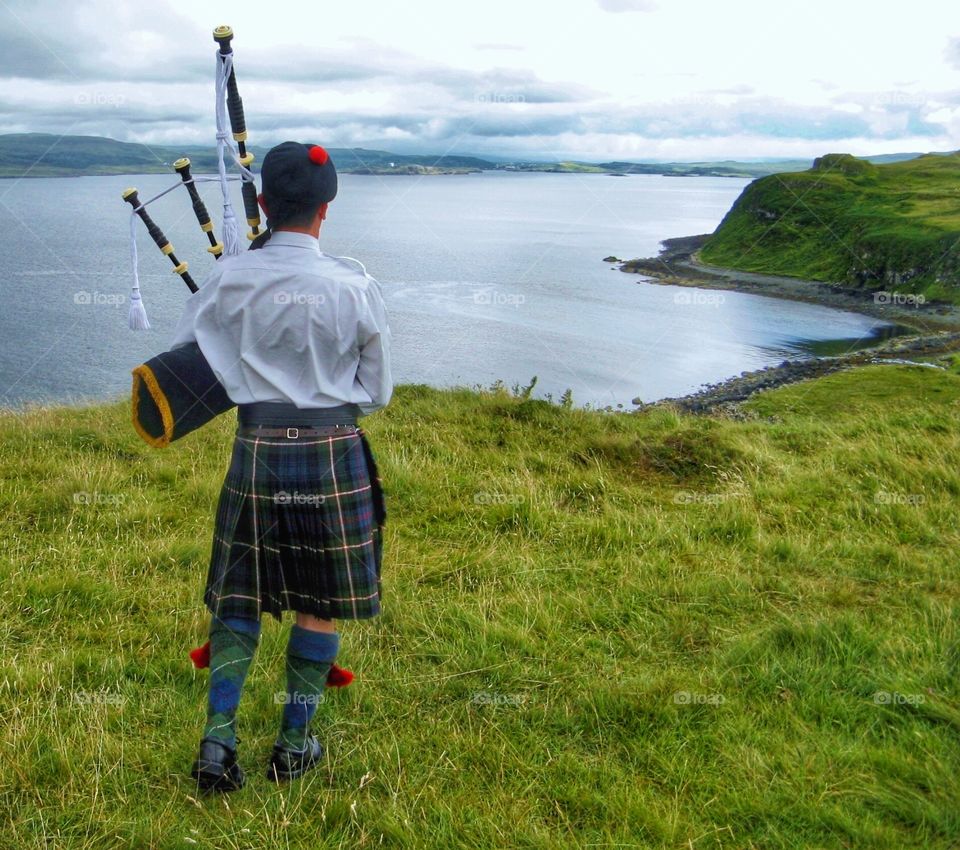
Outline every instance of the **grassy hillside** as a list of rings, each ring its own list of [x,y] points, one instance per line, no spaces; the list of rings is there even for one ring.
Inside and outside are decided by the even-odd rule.
[[[206,616],[200,602],[216,496],[230,452],[230,415],[163,452],[146,448],[131,431],[126,404],[0,416],[0,712],[0,846],[22,848],[353,847],[954,848],[960,844],[960,578],[957,568],[960,431],[960,375],[920,367],[877,366],[775,391],[750,403],[745,421],[688,418],[661,409],[639,415],[605,415],[505,395],[407,386],[367,425],[386,480],[389,510],[384,615],[371,623],[343,625],[342,663],[358,672],[357,683],[320,705],[317,724],[330,752],[325,767],[279,790],[262,777],[278,718],[286,629],[268,620],[240,711],[241,760],[250,775],[247,788],[225,799],[197,798],[187,775],[204,719],[206,673],[192,670],[185,651],[204,640]]]
[[[755,181],[746,188],[700,254],[705,262],[743,270],[832,282],[868,289],[918,294],[957,303],[960,296],[960,154],[942,155],[931,154],[907,161],[878,165],[846,155],[828,155],[817,160],[813,168],[803,173],[775,175]]]

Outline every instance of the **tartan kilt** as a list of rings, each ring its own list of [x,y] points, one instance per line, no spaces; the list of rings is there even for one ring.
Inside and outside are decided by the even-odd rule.
[[[256,619],[267,612],[279,619],[283,610],[295,610],[325,619],[365,619],[380,614],[382,545],[382,529],[386,514],[376,463],[362,429],[355,433],[294,439],[235,436],[230,466],[224,480],[218,504],[204,601],[210,612],[219,617],[244,617]]]

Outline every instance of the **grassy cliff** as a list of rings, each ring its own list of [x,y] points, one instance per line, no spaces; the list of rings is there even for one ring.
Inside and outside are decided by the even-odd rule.
[[[911,160],[878,165],[841,153],[820,157],[808,172],[774,175],[754,181],[744,191],[701,252],[704,262],[736,269],[838,283],[869,290],[921,294],[932,300],[960,302],[960,154],[922,156]]]
[[[960,495],[960,373],[915,367],[876,366],[774,391],[749,403],[745,421],[687,417],[662,409],[637,415],[606,415],[505,395],[401,386],[393,403],[368,423],[389,496],[384,616],[370,623],[344,623],[341,662],[359,674],[355,684],[320,705],[316,725],[329,750],[327,764],[300,782],[277,789],[262,776],[278,720],[286,623],[267,622],[238,718],[247,788],[225,799],[198,799],[187,774],[203,724],[207,674],[191,668],[186,651],[204,640],[207,617],[200,603],[216,497],[229,456],[233,419],[228,415],[165,451],[150,450],[132,433],[125,404],[0,415],[0,750],[0,846],[24,848],[646,847],[655,848],[956,848],[960,842],[960,634],[957,500]]]

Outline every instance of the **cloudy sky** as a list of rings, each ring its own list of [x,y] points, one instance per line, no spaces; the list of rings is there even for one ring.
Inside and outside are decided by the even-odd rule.
[[[205,143],[213,134],[213,27],[224,22],[234,27],[237,71],[253,144],[271,144],[289,138],[309,138],[334,146],[378,147],[399,152],[460,153],[538,159],[678,160],[810,156],[838,150],[861,154],[960,148],[960,28],[953,3],[934,0],[889,4],[851,0],[806,0],[802,3],[736,0],[488,0],[480,4],[439,0],[263,3],[179,0],[0,0],[0,133],[40,131],[61,134],[90,134],[146,143]]]

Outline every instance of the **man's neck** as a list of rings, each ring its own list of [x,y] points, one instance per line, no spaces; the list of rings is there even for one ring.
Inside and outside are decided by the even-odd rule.
[[[318,225],[314,227],[306,227],[286,226],[274,228],[274,232],[292,232],[308,234],[314,238],[319,239],[320,226]]]

